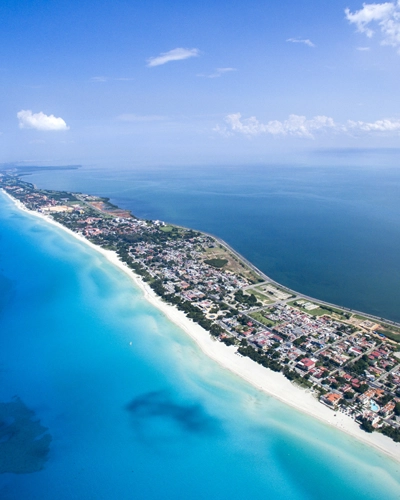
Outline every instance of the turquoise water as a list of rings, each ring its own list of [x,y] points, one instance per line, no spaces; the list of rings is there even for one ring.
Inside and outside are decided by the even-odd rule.
[[[75,190],[110,196],[113,202],[144,218],[159,219],[207,231],[221,237],[268,275],[293,289],[330,302],[400,322],[400,168],[344,167],[269,166],[178,168],[171,167],[123,169],[112,166],[108,168],[84,168],[75,171],[53,172],[42,172],[29,177],[41,187]]]
[[[379,411],[380,407],[373,401],[371,401],[370,406],[371,410],[376,412]]]
[[[0,474],[0,497],[5,499],[214,498],[356,499],[398,498],[400,493],[399,465],[376,451],[264,395],[207,358],[185,334],[145,301],[130,279],[96,252],[60,230],[31,215],[19,212],[7,198],[0,194],[0,404],[7,403],[18,397],[35,416],[51,438],[48,455],[27,455],[21,440],[13,452],[20,460],[43,461],[43,469],[38,472]],[[22,418],[18,435],[27,436],[30,424]],[[0,454],[4,452],[7,437],[0,441]],[[12,425],[12,421],[4,420],[1,427]]]

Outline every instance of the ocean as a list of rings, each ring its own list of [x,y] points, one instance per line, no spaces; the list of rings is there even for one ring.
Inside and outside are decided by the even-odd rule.
[[[392,499],[400,497],[400,465],[373,449],[265,395],[207,358],[190,338],[146,301],[128,277],[97,252],[61,230],[32,215],[21,212],[4,195],[0,195],[0,480],[0,499],[214,498],[329,499]],[[61,172],[35,175],[35,182],[43,187],[52,180],[54,189],[70,189],[107,194],[127,206],[140,216],[163,219],[199,228],[200,218],[192,225],[190,218],[203,211],[231,228],[242,228],[240,220],[223,219],[227,209],[204,203],[191,215],[183,210],[183,198],[195,205],[195,201],[178,181],[158,179],[156,173],[138,176],[137,184],[128,182],[118,184],[117,175],[104,172],[90,190],[90,174],[82,170],[71,173]],[[207,198],[199,185],[192,184],[193,171],[190,182],[198,200]],[[208,229],[234,244],[226,235],[217,232],[218,222]],[[227,178],[226,191],[233,190],[233,182]],[[177,189],[169,197],[168,182]],[[217,194],[207,199],[223,199]]]

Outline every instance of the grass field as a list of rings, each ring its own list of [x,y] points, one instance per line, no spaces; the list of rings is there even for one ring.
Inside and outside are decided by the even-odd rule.
[[[166,226],[161,226],[158,228],[162,231],[167,233],[172,232],[172,231],[174,227],[175,226],[168,225],[164,225]]]
[[[300,306],[295,304],[297,301],[298,300],[293,300],[295,301],[288,302],[288,306],[289,305],[295,308],[312,316],[322,316],[328,314],[328,311],[324,310],[320,308],[311,310],[307,310]]]
[[[212,259],[210,259],[204,260],[205,263],[217,268],[222,268],[228,263],[228,259],[214,258]]]
[[[384,335],[389,339],[393,340],[398,343],[400,343],[400,335],[399,333],[395,333],[389,330],[381,329],[380,330],[376,331]]]
[[[263,324],[266,326],[272,327],[273,326],[276,324],[275,322],[268,319],[263,316],[262,313],[258,312],[254,312],[249,314],[250,317]]]
[[[376,329],[376,333],[385,335],[388,339],[394,340],[396,342],[400,343],[400,328],[392,326],[390,326],[386,324],[381,324],[381,326],[378,331]]]
[[[255,295],[257,299],[261,301],[265,304],[270,304],[274,302],[273,298],[272,300],[271,297],[272,296],[267,296],[262,293],[261,293],[256,289],[252,288],[254,289],[247,290],[247,293],[251,293]]]

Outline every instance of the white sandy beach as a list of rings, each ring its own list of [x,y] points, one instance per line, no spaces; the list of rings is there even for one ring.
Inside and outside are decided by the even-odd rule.
[[[228,347],[224,344],[213,339],[208,332],[188,318],[183,312],[164,302],[147,284],[120,260],[115,252],[109,251],[93,244],[83,237],[59,224],[50,217],[37,212],[27,210],[24,205],[6,192],[2,190],[15,204],[18,208],[38,217],[62,229],[102,254],[112,263],[126,273],[143,292],[146,299],[165,314],[172,321],[193,339],[204,353],[225,368],[244,379],[258,389],[306,414],[318,419],[338,429],[400,461],[400,444],[379,433],[370,434],[361,430],[358,424],[349,417],[340,412],[335,412],[324,406],[307,390],[301,389],[286,379],[282,373],[277,373],[265,368],[246,357],[236,355],[236,347]]]

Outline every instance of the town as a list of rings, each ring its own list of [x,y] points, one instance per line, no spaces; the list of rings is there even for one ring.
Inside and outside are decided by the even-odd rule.
[[[145,281],[162,299],[181,310],[218,340],[235,348],[237,356],[247,356],[265,367],[282,374],[294,383],[311,391],[320,402],[336,412],[342,412],[351,417],[367,432],[380,432],[400,443],[400,325],[313,299],[288,289],[265,276],[222,241],[208,234],[158,221],[142,220],[110,203],[108,199],[86,194],[44,190],[24,181],[12,170],[0,172],[0,187],[30,210],[51,216],[57,222],[104,248],[117,252],[121,260]]]

